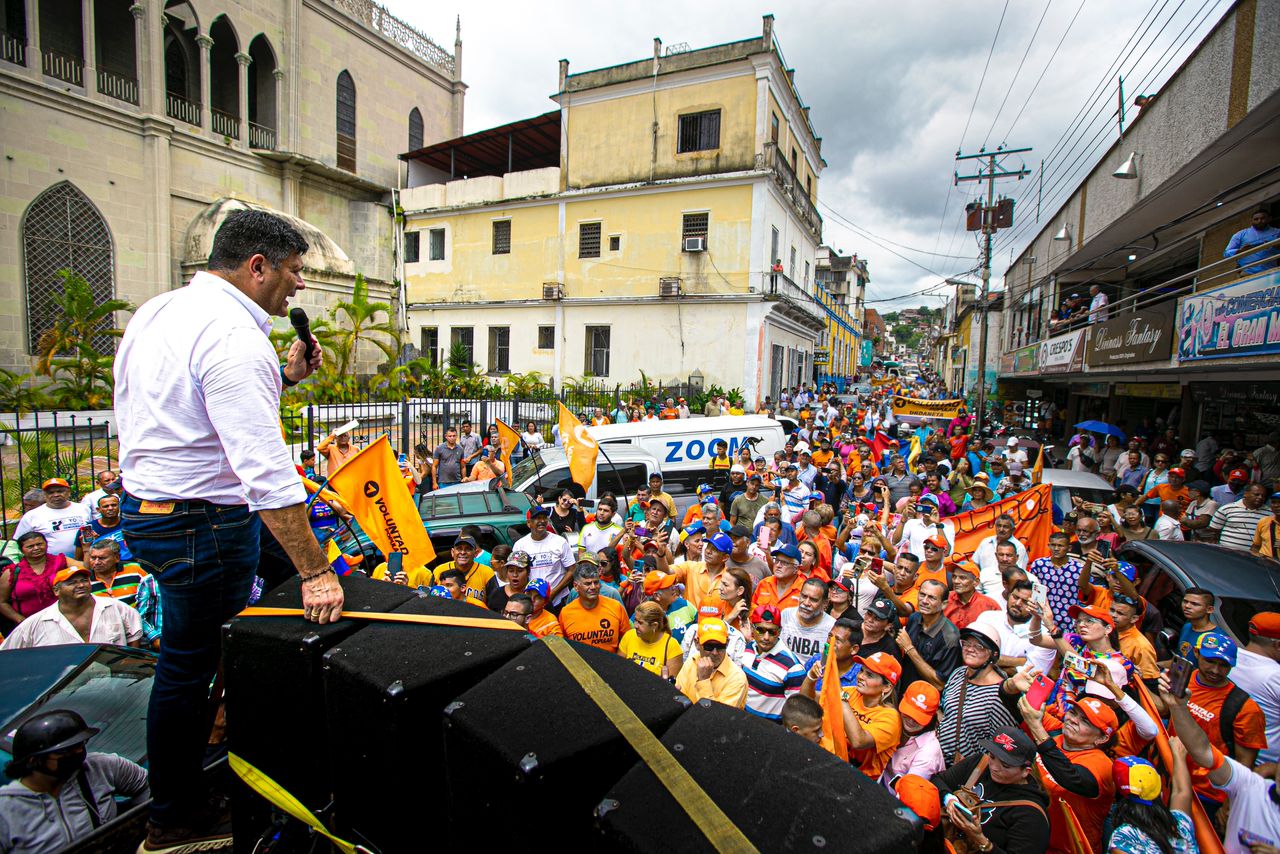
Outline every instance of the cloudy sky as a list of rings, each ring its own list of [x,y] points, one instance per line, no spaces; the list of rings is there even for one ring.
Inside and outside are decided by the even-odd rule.
[[[776,14],[775,34],[822,140],[827,169],[821,177],[819,198],[826,244],[871,260],[870,304],[883,310],[941,302],[943,277],[977,275],[979,244],[962,229],[962,205],[977,193],[974,183],[953,187],[954,155],[987,146],[1032,147],[1034,152],[1007,157],[1004,166],[1033,168],[1031,178],[997,185],[1018,200],[1015,228],[1000,235],[993,265],[994,287],[1011,259],[1036,232],[1036,205],[1043,157],[1043,211],[1050,215],[1116,139],[1117,76],[1124,76],[1126,97],[1158,90],[1232,4],[1228,0],[926,0],[760,3],[749,0],[715,0],[701,5],[684,2],[478,2],[466,5],[405,0],[384,0],[389,9],[445,46],[452,46],[455,15],[462,14],[467,133],[552,109],[560,57],[569,59],[574,72],[651,56],[653,37],[697,48],[759,35],[763,13]],[[972,163],[960,165],[962,174],[972,174]]]

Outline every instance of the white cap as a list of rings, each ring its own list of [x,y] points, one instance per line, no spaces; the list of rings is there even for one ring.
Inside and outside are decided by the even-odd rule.
[[[810,447],[808,443],[803,441],[801,441],[796,444],[794,448],[795,452],[799,453],[809,451]]]
[[[1011,437],[1006,441],[1006,446],[1013,447],[1017,445],[1018,441],[1017,437]]]
[[[1198,458],[1198,455],[1196,451],[1192,449],[1185,449],[1180,452],[1180,457]]]
[[[745,467],[740,464],[735,464],[731,466],[730,473],[741,473],[745,475],[746,471]]]

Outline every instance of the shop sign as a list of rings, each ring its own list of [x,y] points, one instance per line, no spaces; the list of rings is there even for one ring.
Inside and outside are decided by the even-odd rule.
[[[1038,365],[1041,374],[1074,372],[1083,369],[1085,329],[1052,338],[1039,344]]]
[[[1080,383],[1071,385],[1071,390],[1075,393],[1082,396],[1103,397],[1110,397],[1110,384],[1106,382],[1092,382],[1090,383]]]
[[[1000,362],[1000,372],[1004,374],[1012,373],[1014,370],[1014,353],[1006,353],[1001,355]]]
[[[1206,402],[1211,401],[1227,404],[1249,404],[1260,409],[1280,409],[1280,383],[1267,382],[1233,383],[1223,383],[1193,383],[1190,388],[1192,400],[1196,402]]]
[[[1039,350],[1038,345],[1031,345],[1012,352],[1012,360],[1011,373],[1034,373],[1037,366],[1037,358]]]
[[[830,350],[827,348],[816,348],[813,353],[813,363],[816,365],[825,365],[829,363],[830,357]]]
[[[1157,399],[1180,400],[1182,395],[1181,385],[1177,383],[1115,383],[1115,396]]]
[[[1086,360],[1089,367],[1094,367],[1167,360],[1172,351],[1175,305],[1171,302],[1166,304],[1123,315],[1094,326],[1091,331]]]
[[[1280,271],[1273,271],[1267,274],[1182,298],[1178,308],[1178,359],[1184,361],[1280,353]]]

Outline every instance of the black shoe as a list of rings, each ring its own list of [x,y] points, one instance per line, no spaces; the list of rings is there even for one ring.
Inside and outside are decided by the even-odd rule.
[[[196,852],[211,852],[230,848],[232,844],[232,831],[229,819],[223,820],[216,820],[191,828],[164,828],[149,822],[147,828],[147,836],[137,849],[138,854],[196,854]]]

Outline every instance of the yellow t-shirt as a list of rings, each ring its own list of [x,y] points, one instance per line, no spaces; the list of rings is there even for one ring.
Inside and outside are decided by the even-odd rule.
[[[468,600],[476,604],[487,605],[487,590],[496,575],[491,568],[474,562],[466,578],[466,595]],[[436,578],[445,571],[456,568],[455,562],[451,561],[436,570]]]
[[[709,464],[709,468],[713,470],[729,470],[733,464],[733,460],[728,457],[721,458],[719,457],[712,457]]]
[[[661,675],[665,662],[669,675],[678,673],[681,661],[681,647],[670,634],[664,632],[656,642],[648,643],[643,641],[635,629],[630,629],[623,637],[619,646],[619,654],[631,661],[640,665],[654,674]]]
[[[865,707],[861,694],[850,687],[848,701],[861,726],[875,741],[875,747],[850,751],[850,760],[857,763],[860,770],[874,781],[878,779],[899,745],[901,733],[901,721],[897,709],[890,705],[883,705],[872,708]]]
[[[424,566],[405,570],[408,577],[408,587],[415,588],[422,586],[430,587],[435,585],[434,573]],[[387,564],[383,562],[376,567],[371,576],[374,580],[387,581],[393,581],[385,576]]]
[[[814,465],[819,467],[823,467],[832,459],[833,451],[820,449],[812,451],[811,458]]]

